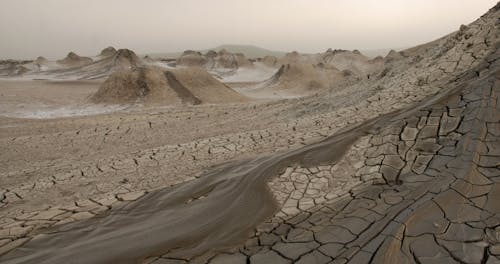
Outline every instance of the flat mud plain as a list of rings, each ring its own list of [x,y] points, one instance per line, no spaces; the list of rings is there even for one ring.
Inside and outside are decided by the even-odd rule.
[[[141,105],[119,106],[91,105],[86,99],[96,92],[102,80],[77,81],[1,80],[0,88],[0,263],[379,263],[500,263],[500,55],[498,42],[500,9],[498,4],[477,21],[439,40],[398,53],[389,54],[384,60],[384,68],[374,77],[304,97],[280,100],[270,96],[239,103],[161,106]]]

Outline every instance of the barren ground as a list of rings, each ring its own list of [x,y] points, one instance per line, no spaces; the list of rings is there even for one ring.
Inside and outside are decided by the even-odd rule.
[[[311,96],[283,99],[283,95],[261,92],[253,99],[240,103],[162,106],[154,105],[97,106],[87,103],[86,98],[97,90],[100,81],[58,81],[0,80],[0,261],[9,263],[136,263],[500,263],[500,146],[500,91],[498,21],[500,9],[498,5],[480,19],[445,38],[385,58],[383,71],[375,77],[363,79],[351,85],[335,87]],[[230,86],[249,95],[256,82],[235,78]]]

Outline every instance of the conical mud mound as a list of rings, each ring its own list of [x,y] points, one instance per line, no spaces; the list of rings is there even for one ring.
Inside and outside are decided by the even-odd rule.
[[[163,72],[157,68],[139,67],[128,71],[120,71],[110,75],[106,81],[102,84],[100,88],[90,99],[90,101],[95,103],[118,104],[147,103],[157,103],[162,102],[168,104],[179,102],[181,102],[172,89],[166,89],[168,83]]]
[[[131,104],[135,103],[152,104],[190,104],[234,102],[245,101],[245,98],[213,78],[210,74],[199,68],[191,69],[191,68],[169,71],[156,67],[137,67],[130,70],[117,72],[113,74],[102,84],[100,88],[89,100],[94,103],[115,104]]]
[[[265,90],[273,92],[280,92],[289,93],[293,95],[306,95],[326,90],[333,87],[334,83],[339,81],[344,78],[341,72],[335,68],[330,66],[321,64],[317,65],[297,63],[282,65],[278,71],[269,79],[259,85],[259,90]]]
[[[253,67],[253,63],[245,57],[245,55],[241,53],[231,53],[224,49],[218,52],[211,50],[204,54],[194,51],[189,50],[184,52],[176,61],[176,65],[180,66],[195,67],[201,67],[208,71],[218,73],[224,73],[233,72],[237,70],[242,67],[249,68]]]
[[[176,64],[180,66],[202,67],[207,63],[207,59],[199,52],[193,51],[187,50],[189,51],[184,51],[182,55],[176,60]]]
[[[112,48],[111,46],[106,48],[101,51],[100,56],[106,57],[113,56],[117,53],[117,51],[113,46]]]
[[[79,79],[97,79],[106,77],[113,73],[118,71],[129,70],[143,65],[142,60],[132,51],[128,49],[120,49],[113,53],[114,48],[110,47],[104,50],[100,53],[107,56],[102,55],[101,59],[89,64],[78,67],[72,67],[68,69],[59,69],[54,72],[57,72],[59,77],[76,77]]]
[[[342,71],[346,70],[352,72],[357,76],[364,79],[369,79],[374,75],[382,70],[384,66],[384,61],[379,59],[373,60],[365,56],[357,50],[351,51],[337,50],[332,51],[328,51],[320,56],[319,61],[324,64],[332,66]]]
[[[67,67],[76,67],[86,65],[92,63],[93,61],[92,59],[88,57],[84,57],[80,56],[73,52],[70,52],[64,59],[56,61],[59,63]]]

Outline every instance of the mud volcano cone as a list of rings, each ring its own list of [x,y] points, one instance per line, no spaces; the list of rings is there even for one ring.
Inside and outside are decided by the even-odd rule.
[[[188,104],[193,105],[205,103],[239,102],[247,99],[218,81],[201,68],[190,68],[174,70],[166,70],[158,67],[142,66],[127,70],[116,72],[109,76],[107,80],[102,84],[100,88],[93,96],[89,98],[89,102],[104,104],[131,104],[135,103],[150,104]]]

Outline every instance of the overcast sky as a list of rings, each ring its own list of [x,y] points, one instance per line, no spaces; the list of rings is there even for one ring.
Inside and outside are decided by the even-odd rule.
[[[408,47],[429,41],[456,30],[462,24],[469,24],[496,4],[497,0],[270,0],[81,0],[0,0],[0,58],[34,58],[40,55],[50,58],[59,58],[71,51],[84,55],[95,55],[105,46],[126,47],[140,53],[180,51],[187,49],[206,49],[222,44],[251,44],[274,50],[310,52],[319,52],[330,48],[357,49],[374,49]]]

